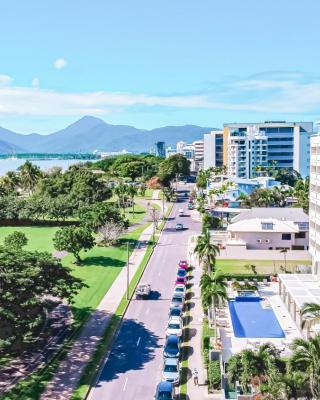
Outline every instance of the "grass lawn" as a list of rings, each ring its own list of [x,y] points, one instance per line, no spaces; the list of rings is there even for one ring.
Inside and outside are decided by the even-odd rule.
[[[249,269],[245,267],[246,264],[255,265],[257,272],[262,274],[264,273],[268,274],[277,273],[281,272],[280,266],[284,266],[284,260],[248,260],[226,259],[216,259],[216,269],[228,274],[237,273],[249,274],[253,272]],[[294,272],[297,265],[310,265],[312,261],[308,260],[293,260],[295,261],[287,260],[287,271]]]
[[[54,251],[53,243],[52,240],[58,228],[56,227],[44,227],[40,226],[26,227],[13,227],[0,227],[0,243],[3,243],[4,238],[15,231],[23,232],[29,240],[28,244],[25,248],[26,250],[35,251],[35,250],[40,251],[47,251],[51,253]]]

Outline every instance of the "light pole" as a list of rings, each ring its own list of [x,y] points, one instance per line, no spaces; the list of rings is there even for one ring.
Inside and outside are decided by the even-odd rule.
[[[130,297],[129,292],[129,279],[130,281],[129,272],[129,241],[127,241],[127,262],[126,266],[127,274],[127,282],[126,297],[128,301]]]

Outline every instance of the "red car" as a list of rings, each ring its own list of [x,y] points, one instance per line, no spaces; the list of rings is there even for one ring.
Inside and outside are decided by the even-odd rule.
[[[188,268],[188,264],[186,260],[180,260],[179,265],[178,263],[179,267],[179,268],[183,269],[187,269]]]
[[[177,277],[175,283],[175,285],[181,285],[179,284],[183,285],[186,285],[186,277]]]

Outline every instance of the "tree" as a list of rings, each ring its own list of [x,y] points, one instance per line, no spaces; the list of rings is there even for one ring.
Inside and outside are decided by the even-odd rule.
[[[220,251],[219,247],[214,244],[211,243],[211,240],[210,233],[208,230],[203,234],[197,237],[197,243],[195,247],[194,252],[198,255],[200,262],[204,263],[205,267],[209,269],[209,271],[213,271],[214,269],[216,257],[220,252]]]
[[[299,179],[296,183],[294,187],[293,194],[294,196],[297,200],[297,204],[298,206],[303,208],[306,213],[308,213],[309,207],[309,179],[304,179],[306,180]]]
[[[13,233],[5,237],[4,241],[4,245],[6,248],[15,249],[21,249],[28,244],[28,240],[26,236],[23,232],[15,231]]]
[[[211,169],[207,169],[209,170],[200,170],[198,173],[196,183],[198,188],[202,189],[206,189],[207,188],[207,184],[212,172]]]
[[[10,171],[8,171],[4,177],[2,177],[1,181],[1,185],[7,194],[13,193],[16,192],[16,191],[20,184],[20,180],[19,176],[16,172]]]
[[[98,243],[103,245],[105,246],[109,246],[115,244],[117,241],[125,231],[125,226],[122,224],[111,221],[108,221],[102,226],[98,228],[98,232],[97,239]]]
[[[118,207],[120,210],[122,206],[123,209],[123,213],[125,214],[125,210],[127,201],[128,190],[128,186],[123,184],[121,181],[117,186],[116,185],[113,191],[114,193],[118,198]]]
[[[182,154],[175,154],[162,161],[159,167],[158,175],[161,181],[164,186],[170,186],[171,181],[179,176],[186,176],[190,175],[190,161],[185,158]]]
[[[308,339],[309,340],[299,339],[295,339],[292,345],[293,354],[290,360],[290,364],[293,371],[305,371],[308,377],[308,381],[310,389],[312,394],[315,399],[320,399],[320,335],[316,336]]]
[[[93,247],[95,242],[90,230],[84,227],[68,226],[59,229],[56,233],[53,240],[55,249],[59,251],[65,251],[69,252],[73,254],[76,260],[76,264],[80,264],[82,260],[81,261],[80,255],[80,251],[83,250],[87,251]]]
[[[128,224],[128,221],[124,219],[121,215],[119,210],[111,203],[105,202],[97,203],[93,205],[87,206],[83,206],[79,211],[78,215],[80,220],[80,224],[84,227],[93,231],[96,232],[98,231],[99,227],[104,226],[108,222],[112,222],[120,224],[127,228]]]
[[[132,213],[134,217],[134,198],[138,193],[137,188],[133,185],[129,185],[127,189],[127,192],[131,200],[132,206]]]
[[[19,175],[23,188],[31,193],[34,191],[36,185],[40,179],[42,175],[42,173],[39,167],[33,164],[29,161],[27,160],[23,165],[18,168],[19,172]]]
[[[69,300],[84,286],[81,280],[72,276],[70,270],[62,265],[60,261],[52,257],[49,253],[41,252],[31,252],[23,250],[20,248],[8,248],[4,246],[0,246],[0,318],[1,322],[0,337],[0,349],[16,353],[21,353],[29,343],[34,342],[39,337],[39,333],[45,321],[46,297],[52,296]]]
[[[139,193],[141,197],[145,197],[145,195],[147,188],[145,184],[143,183],[139,185]]]
[[[287,262],[286,255],[288,251],[288,249],[286,248],[282,248],[280,251],[281,255],[282,253],[284,257],[284,265],[285,263],[284,269],[285,274],[287,271]]]
[[[142,172],[145,165],[142,161],[130,161],[132,162],[123,163],[120,168],[119,173],[119,175],[125,178],[126,177],[130,177],[132,181],[135,181],[137,177],[142,176]]]
[[[306,327],[307,325],[309,326],[320,322],[320,305],[316,303],[310,302],[304,304],[301,310],[301,315],[302,319],[301,324],[302,329]]]

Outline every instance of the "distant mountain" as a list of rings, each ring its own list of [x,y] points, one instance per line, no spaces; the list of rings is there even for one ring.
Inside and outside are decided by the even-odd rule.
[[[134,127],[125,125],[114,125],[108,124],[101,119],[89,116],[85,116],[76,122],[61,130],[48,135],[40,135],[35,133],[27,135],[23,135],[0,127],[0,153],[9,152],[5,149],[11,146],[11,151],[38,152],[57,152],[61,153],[72,152],[91,152],[95,150],[104,151],[119,151],[123,149],[134,152],[142,152],[154,147],[155,142],[160,141],[165,141],[168,146],[174,145],[180,140],[190,142],[197,140],[202,139],[204,133],[208,132],[214,128],[196,126],[195,125],[175,126],[169,126],[150,130],[138,129]]]

